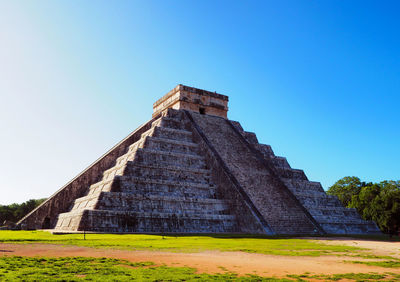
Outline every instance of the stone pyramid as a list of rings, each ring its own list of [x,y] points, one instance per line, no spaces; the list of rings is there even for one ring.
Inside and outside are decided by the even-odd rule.
[[[318,182],[309,181],[302,170],[291,168],[286,159],[275,155],[269,145],[259,144],[254,133],[244,131],[239,122],[227,120],[228,97],[223,95],[182,85],[178,85],[153,105],[154,112],[151,120],[141,126],[19,222],[20,229],[51,229],[55,232],[80,232],[85,231],[115,233],[235,233],[270,234],[362,234],[380,233],[375,223],[362,220],[356,210],[343,207],[336,197],[327,195]]]

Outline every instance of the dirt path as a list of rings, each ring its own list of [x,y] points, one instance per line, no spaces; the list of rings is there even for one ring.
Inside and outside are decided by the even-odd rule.
[[[41,244],[0,244],[0,255],[39,256],[52,256],[57,257],[74,256],[97,257],[105,257],[123,259],[133,262],[147,261],[151,261],[159,265],[164,264],[170,266],[186,266],[196,268],[198,272],[215,273],[222,273],[226,271],[231,271],[240,274],[256,274],[262,276],[272,276],[283,277],[289,274],[302,274],[306,272],[317,274],[325,274],[371,272],[383,273],[385,272],[400,273],[400,268],[386,268],[348,263],[342,261],[349,258],[332,256],[310,257],[299,257],[280,256],[234,252],[207,251],[196,253],[177,253],[154,251],[138,251],[99,249],[84,247]]]
[[[321,243],[336,245],[343,245],[352,246],[370,249],[370,253],[377,255],[384,256],[390,256],[395,257],[400,259],[400,242],[385,242],[379,241],[363,240],[348,238],[342,238],[323,238],[315,240],[315,238],[306,238],[319,242],[317,243]]]

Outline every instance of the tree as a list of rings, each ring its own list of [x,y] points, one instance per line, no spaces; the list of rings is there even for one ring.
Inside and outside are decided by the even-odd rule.
[[[385,181],[378,183],[369,183],[361,182],[359,178],[355,177],[344,177],[330,187],[327,193],[338,197],[341,202],[347,207],[356,208],[363,219],[375,221],[382,232],[393,234],[400,232],[400,181]]]
[[[381,188],[379,184],[371,184],[365,186],[361,188],[358,194],[353,195],[348,207],[355,208],[359,213],[365,220],[374,220],[376,223],[379,216],[379,214],[382,209],[382,204],[381,204],[379,195],[380,195]]]
[[[358,195],[360,192],[361,188],[367,185],[365,182],[361,182],[361,181],[358,177],[352,176],[353,177],[348,176],[339,180],[327,190],[327,194],[337,196],[339,199],[343,204],[343,205],[347,207],[350,203],[354,195]]]
[[[16,203],[9,205],[0,205],[0,225],[2,225],[5,220],[13,222],[16,222],[21,219],[27,214],[47,199],[38,199],[36,200],[32,199],[20,204],[16,204]]]
[[[358,195],[353,196],[352,200],[349,206],[357,209],[364,219],[375,221],[383,232],[393,234],[399,231],[400,227],[400,181],[384,181],[380,183],[364,186]]]
[[[0,204],[0,225],[2,225],[5,220],[12,221],[14,220],[13,210],[8,206],[1,206]]]
[[[380,183],[381,189],[380,193],[376,202],[376,209],[380,209],[375,212],[376,219],[378,224],[381,229],[390,234],[394,234],[400,231],[400,181],[385,181]]]

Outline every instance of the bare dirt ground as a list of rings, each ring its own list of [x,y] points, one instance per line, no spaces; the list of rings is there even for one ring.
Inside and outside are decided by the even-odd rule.
[[[338,237],[340,238],[319,238],[315,241],[323,242],[327,244],[338,245],[345,245],[358,247],[370,249],[373,254],[381,256],[390,256],[395,257],[400,259],[400,242],[386,242],[378,241],[362,240],[350,238],[344,238]],[[306,238],[312,240],[316,238],[314,238]]]
[[[238,252],[231,252],[209,251],[194,253],[178,253],[155,251],[137,251],[89,248],[88,247],[68,246],[41,244],[0,244],[0,255],[37,256],[59,257],[72,256],[99,257],[105,257],[123,259],[133,262],[151,261],[159,265],[176,266],[185,266],[195,268],[201,273],[223,273],[228,271],[237,273],[241,275],[248,274],[256,274],[262,276],[269,276],[284,277],[289,274],[302,274],[307,272],[314,274],[362,273],[374,272],[379,273],[391,272],[400,274],[400,268],[387,268],[348,263],[343,262],[343,260],[361,260],[363,259],[338,256],[303,257],[301,256],[280,256]],[[357,240],[343,240],[342,238],[337,240],[326,240],[330,244],[345,244],[363,247],[371,249],[369,252],[374,254],[395,256],[400,258],[400,243],[380,242]]]

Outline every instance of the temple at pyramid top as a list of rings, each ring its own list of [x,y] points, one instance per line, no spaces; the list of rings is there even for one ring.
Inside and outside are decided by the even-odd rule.
[[[199,113],[227,118],[228,105],[228,96],[208,91],[179,84],[165,95],[153,104],[153,118],[170,108],[178,110],[188,110]]]

